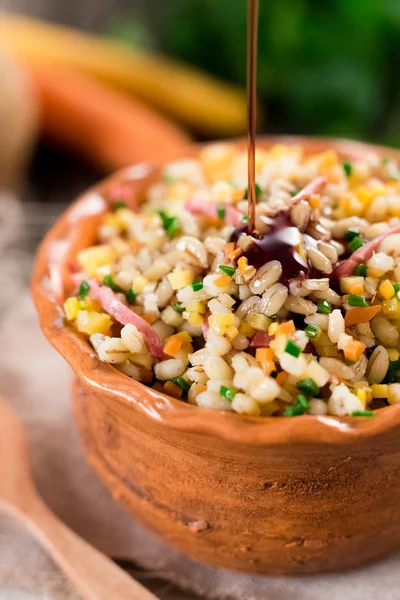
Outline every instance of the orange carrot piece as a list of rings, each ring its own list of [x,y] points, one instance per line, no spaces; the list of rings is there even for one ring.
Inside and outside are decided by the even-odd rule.
[[[217,287],[224,287],[229,284],[232,280],[233,279],[229,276],[224,274],[217,278],[214,282]]]
[[[164,353],[170,356],[174,356],[178,353],[182,346],[183,342],[182,338],[179,337],[175,335],[173,335],[166,339],[165,344],[163,349]]]
[[[179,149],[187,145],[189,141],[188,135],[176,125],[146,106],[135,100],[127,98],[101,84],[71,70],[48,66],[30,66],[29,70],[38,93],[42,108],[42,125],[44,135],[57,144],[79,155],[107,171],[112,171],[144,160],[163,161],[173,157]]]
[[[345,318],[345,322],[346,328],[357,324],[366,323],[373,319],[382,309],[382,305],[375,305],[377,306],[361,307],[353,308],[347,311]]]
[[[352,294],[356,295],[360,295],[364,293],[364,287],[361,283],[358,283],[354,284],[349,287],[349,293]]]
[[[232,262],[234,261],[241,256],[243,252],[242,249],[238,248],[235,249],[235,250],[230,253],[227,257],[227,261],[228,260]]]
[[[274,355],[274,351],[270,348],[264,347],[260,347],[256,349],[256,359],[258,362],[273,361]]]
[[[366,345],[359,341],[351,339],[346,344],[343,350],[346,360],[357,361],[366,348]]]
[[[291,320],[284,323],[283,323],[278,326],[278,330],[279,334],[283,334],[290,335],[296,331],[293,320]]]
[[[144,320],[151,325],[152,324],[157,320],[157,317],[152,313],[144,313],[141,315]]]
[[[225,259],[228,260],[229,256],[235,249],[235,242],[228,242],[225,248]]]
[[[182,397],[183,389],[179,386],[171,381],[167,381],[164,385],[164,391],[173,397],[179,399]]]
[[[287,373],[282,371],[283,372],[278,373],[278,374],[276,377],[276,382],[281,386],[285,383],[288,378],[288,374]]]

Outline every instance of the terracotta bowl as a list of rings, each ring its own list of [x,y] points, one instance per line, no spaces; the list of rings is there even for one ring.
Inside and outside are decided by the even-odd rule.
[[[140,200],[149,184],[157,178],[160,169],[141,165],[123,171],[90,190],[74,203],[47,235],[39,250],[32,282],[33,295],[45,335],[72,367],[75,373],[74,394],[76,417],[89,461],[119,501],[135,516],[181,552],[213,566],[261,574],[306,574],[350,569],[380,558],[400,547],[400,405],[379,409],[374,419],[303,416],[295,418],[247,418],[188,405],[131,380],[112,367],[99,361],[86,341],[63,324],[61,305],[69,286],[68,267],[77,250],[94,242],[97,223],[107,204],[105,199],[110,183],[120,178],[128,179]],[[334,147],[340,154],[363,155],[373,150],[382,155],[400,159],[400,152],[351,142],[308,138],[262,138],[258,143],[265,147],[274,143],[303,144],[311,153]],[[199,150],[193,146],[188,153],[195,154]]]

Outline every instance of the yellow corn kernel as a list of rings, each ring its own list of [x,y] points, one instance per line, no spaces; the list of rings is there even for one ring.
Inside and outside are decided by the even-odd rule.
[[[188,312],[193,312],[201,314],[205,314],[206,310],[205,302],[201,302],[197,300],[191,300],[186,303],[186,308]]]
[[[146,369],[151,369],[153,362],[152,357],[147,353],[135,353],[129,355],[129,358],[133,363]]]
[[[267,316],[261,313],[249,313],[246,318],[246,322],[254,329],[258,331],[267,331],[271,321]]]
[[[392,348],[388,348],[387,350],[389,358],[390,361],[393,362],[398,360],[400,356],[400,354],[396,349]]]
[[[238,261],[238,267],[241,274],[243,274],[248,266],[248,261],[246,257],[240,257]]]
[[[358,389],[357,391],[357,395],[359,399],[365,407],[366,405],[367,399],[367,395],[365,390],[363,389]]]
[[[214,280],[214,284],[218,287],[222,288],[226,286],[230,283],[231,283],[232,279],[231,277],[225,274],[223,274],[216,279]]]
[[[395,297],[388,300],[384,300],[382,303],[382,309],[384,314],[389,317],[395,319],[400,319],[400,300],[396,297]]]
[[[79,309],[80,308],[78,299],[75,297],[70,297],[65,301],[64,306],[64,310],[66,317],[67,321],[71,321],[75,320],[78,315]]]
[[[345,215],[360,216],[364,213],[364,204],[358,200],[354,194],[349,193],[342,196],[340,200],[340,207]]]
[[[219,335],[225,335],[229,327],[235,327],[235,315],[231,314],[214,314],[210,315],[209,320],[209,324],[213,331]]]
[[[119,220],[115,214],[111,213],[106,213],[103,218],[103,224],[109,226],[119,229]]]
[[[274,323],[276,322],[272,323],[271,323],[268,328],[268,334],[271,335],[275,335],[278,331],[279,327],[278,323]]]
[[[254,333],[255,335],[255,330],[249,324],[243,321],[239,327],[239,332],[247,337],[253,337]]]
[[[103,313],[93,312],[84,311],[80,310],[77,316],[76,320],[76,324],[78,331],[85,334],[90,335],[97,333],[107,334],[112,324],[112,320],[109,314]]]
[[[177,290],[185,287],[193,282],[193,275],[191,270],[181,270],[170,273],[167,277],[171,286],[173,290]]]
[[[350,288],[349,293],[355,295],[360,295],[364,293],[364,285],[360,283],[357,283],[350,286]]]
[[[82,310],[101,312],[101,306],[100,302],[92,298],[87,297],[83,300],[79,300],[79,308]]]
[[[391,282],[387,279],[386,279],[380,283],[378,290],[381,297],[385,300],[390,300],[395,295],[395,291],[393,286]]]
[[[199,327],[202,325],[203,321],[203,316],[200,314],[196,312],[189,312],[188,319],[189,324],[193,326],[194,327]]]
[[[320,165],[321,168],[331,168],[335,166],[338,162],[338,156],[336,152],[332,150],[327,150],[329,151],[322,152],[318,157],[318,161]]]
[[[233,325],[226,328],[226,334],[230,339],[234,339],[239,333],[239,331],[237,327]]]
[[[388,396],[388,385],[386,384],[373,384],[371,387],[372,394],[373,398],[387,398]]]
[[[191,343],[192,339],[191,335],[186,331],[182,331],[174,335],[177,337],[178,337],[182,339],[184,344],[187,343]]]
[[[109,264],[113,262],[115,254],[110,245],[97,245],[81,250],[77,256],[77,261],[84,271],[93,277],[95,276],[98,268]]]
[[[146,278],[142,275],[137,275],[134,279],[132,283],[132,289],[138,294],[143,293],[144,289],[148,283],[148,279]]]
[[[340,278],[339,282],[340,286],[341,293],[352,294],[362,294],[364,291],[364,278],[360,276],[352,276],[348,277],[344,277]],[[361,289],[361,292],[353,292],[352,289]]]
[[[192,192],[192,188],[189,184],[185,182],[180,181],[171,184],[167,187],[166,192],[166,199],[173,202],[182,201],[186,200],[190,196]]]

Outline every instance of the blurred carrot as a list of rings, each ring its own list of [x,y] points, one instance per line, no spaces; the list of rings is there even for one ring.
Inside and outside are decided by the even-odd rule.
[[[77,154],[104,169],[110,171],[144,160],[156,161],[171,158],[181,148],[190,142],[189,136],[180,128],[162,116],[138,102],[124,97],[101,84],[74,72],[54,67],[28,67],[37,90],[42,106],[42,123],[44,136],[61,146]]]

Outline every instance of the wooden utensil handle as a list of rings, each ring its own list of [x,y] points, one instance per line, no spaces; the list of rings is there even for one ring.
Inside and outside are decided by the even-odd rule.
[[[24,509],[15,506],[1,501],[0,502],[11,513],[24,523],[34,536],[44,547],[81,594],[85,600],[158,600],[155,596],[121,569],[107,557],[86,542],[60,521],[43,502],[40,498],[36,497],[29,501]]]

